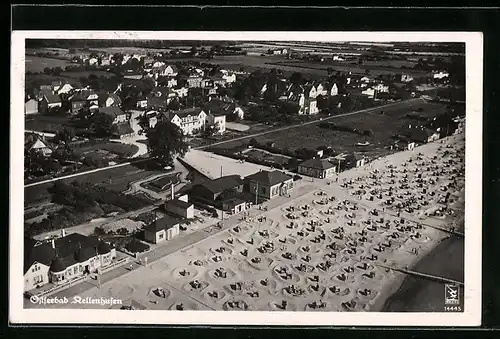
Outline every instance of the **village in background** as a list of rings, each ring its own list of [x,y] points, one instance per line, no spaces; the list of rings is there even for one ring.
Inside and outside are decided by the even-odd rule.
[[[423,272],[411,267],[445,238],[456,237],[463,243],[463,212],[465,97],[465,44],[441,43],[368,43],[270,42],[83,40],[26,40],[24,179],[24,275],[25,307],[33,307],[30,296],[112,296],[127,300],[123,309],[302,310],[365,311],[380,310],[395,291],[393,282],[406,276],[430,276],[435,282],[463,285],[463,270],[451,277],[438,272]]]

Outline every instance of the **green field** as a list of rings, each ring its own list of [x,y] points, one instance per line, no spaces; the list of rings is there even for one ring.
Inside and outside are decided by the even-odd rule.
[[[115,142],[109,142],[107,143],[103,143],[85,146],[83,147],[75,147],[74,152],[78,155],[80,155],[87,152],[91,152],[97,150],[104,150],[115,154],[123,158],[129,157],[133,155],[138,151],[138,147],[136,145],[126,144]]]
[[[48,67],[49,68],[53,68],[60,67],[64,70],[65,67],[69,65],[75,65],[67,60],[43,57],[30,56],[26,56],[26,60],[25,62],[26,68],[25,72],[43,72],[44,68]]]
[[[74,181],[85,182],[93,184],[102,184],[105,186],[117,191],[123,191],[127,189],[129,183],[153,175],[164,172],[139,169],[139,165],[126,165],[120,167],[79,176],[77,177],[67,179],[63,179],[64,182],[69,183]],[[25,205],[33,204],[50,198],[50,194],[46,190],[54,184],[52,182],[44,184],[28,187],[24,189],[24,196]]]
[[[422,100],[417,101],[406,102],[383,108],[375,108],[368,112],[341,117],[330,120],[332,123],[362,130],[369,130],[373,131],[373,136],[361,136],[355,133],[319,128],[319,122],[298,127],[270,133],[255,137],[258,142],[262,144],[273,142],[277,148],[292,150],[303,148],[314,149],[320,146],[332,147],[337,153],[352,152],[364,153],[368,157],[378,157],[388,153],[387,146],[393,143],[392,136],[397,133],[404,127],[416,122],[404,116],[422,107],[422,114],[431,117],[443,112],[446,107],[439,104],[427,103]],[[213,148],[231,149],[248,144],[249,139],[246,139],[215,146]],[[360,147],[355,144],[368,141],[371,146]],[[381,110],[385,114],[380,114]]]

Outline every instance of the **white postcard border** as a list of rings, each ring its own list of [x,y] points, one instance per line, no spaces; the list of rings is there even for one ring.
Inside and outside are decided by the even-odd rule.
[[[483,35],[479,32],[242,32],[196,31],[131,32],[117,31],[13,31],[12,35],[11,54],[10,193],[9,291],[9,321],[13,324],[107,324],[152,325],[168,324],[175,325],[282,325],[307,326],[316,325],[343,326],[479,326],[481,318],[482,178],[482,127]],[[435,42],[464,42],[466,46],[466,123],[465,254],[465,292],[463,313],[405,313],[361,312],[357,313],[339,312],[266,312],[174,311],[138,310],[126,312],[119,310],[57,309],[23,309],[23,302],[23,209],[24,203],[23,160],[24,110],[23,106],[25,73],[25,38],[52,39],[125,39],[176,40],[307,41],[339,42],[343,41],[392,42],[396,41]]]

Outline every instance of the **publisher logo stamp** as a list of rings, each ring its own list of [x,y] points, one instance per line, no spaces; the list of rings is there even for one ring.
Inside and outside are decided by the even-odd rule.
[[[458,305],[460,302],[459,286],[457,285],[449,284],[445,284],[445,304],[448,305]]]

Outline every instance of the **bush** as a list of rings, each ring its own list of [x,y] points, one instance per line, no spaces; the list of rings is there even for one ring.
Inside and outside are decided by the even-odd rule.
[[[106,233],[106,232],[103,227],[97,226],[96,228],[95,226],[94,233],[96,235],[105,235]]]
[[[116,232],[117,234],[125,236],[129,234],[129,233],[128,229],[124,228],[118,228]]]
[[[141,253],[149,250],[150,248],[150,246],[141,242],[135,238],[125,245],[125,249],[132,253]]]

